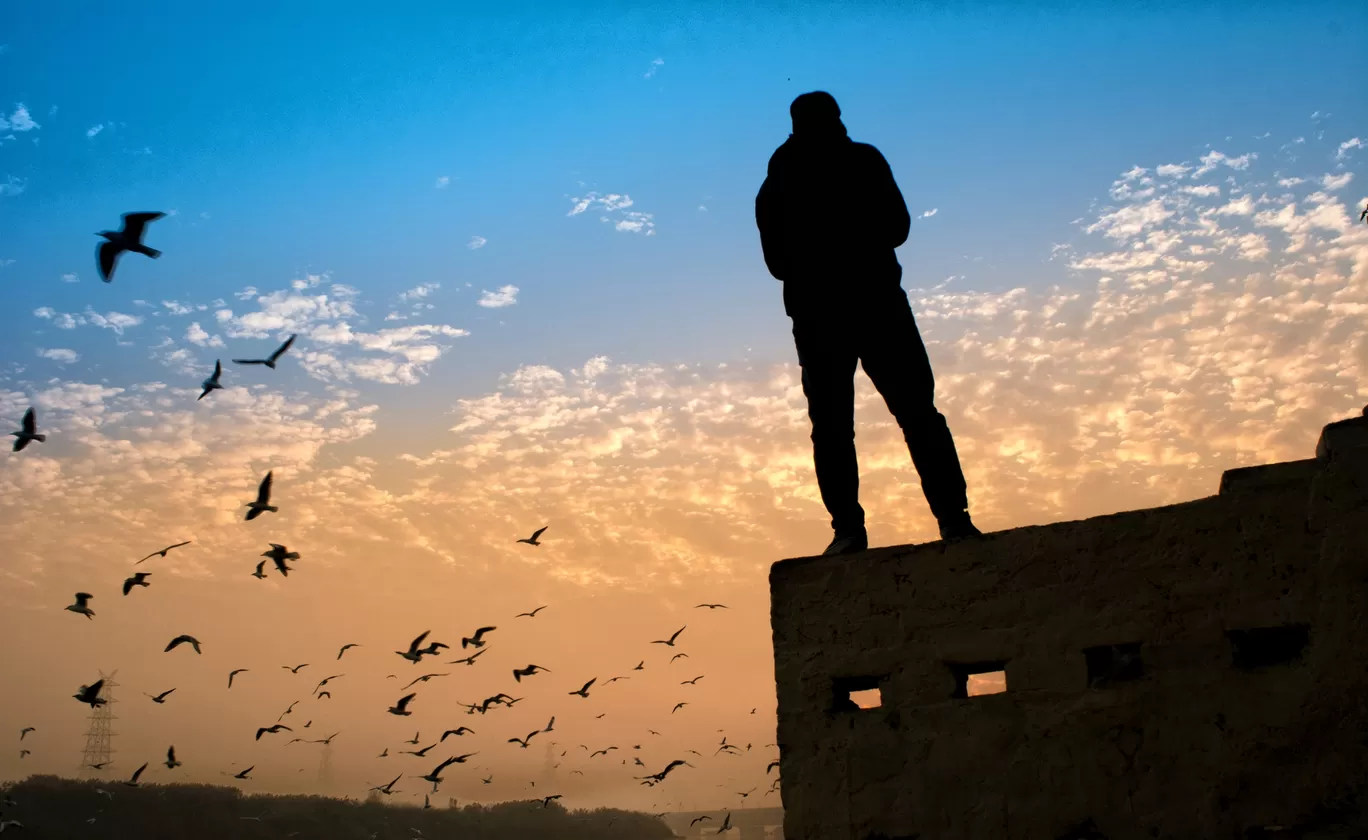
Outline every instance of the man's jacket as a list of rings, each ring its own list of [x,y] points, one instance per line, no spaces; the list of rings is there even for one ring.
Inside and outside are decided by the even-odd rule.
[[[768,174],[756,198],[756,219],[766,266],[775,278],[784,282],[784,301],[791,316],[797,309],[822,308],[824,304],[868,297],[860,293],[881,291],[901,284],[901,268],[893,250],[907,240],[911,218],[887,161],[873,145],[852,141],[841,133],[811,139],[793,135],[775,151],[769,162]]]

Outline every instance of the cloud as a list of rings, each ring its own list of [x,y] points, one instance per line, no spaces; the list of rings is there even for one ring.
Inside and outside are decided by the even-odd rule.
[[[1192,167],[1186,164],[1163,164],[1156,167],[1156,174],[1161,177],[1180,179],[1184,177],[1188,172],[1192,171]]]
[[[654,76],[660,66],[664,64],[664,58],[656,58],[652,60],[651,65],[644,75],[644,78],[648,79]]]
[[[435,184],[435,188],[440,189],[446,188],[449,184],[450,178],[444,175],[436,178]]]
[[[921,213],[917,218],[928,218],[934,216],[938,213],[938,208],[932,208]]]
[[[653,214],[634,211],[623,213],[622,218],[615,223],[615,229],[621,232],[644,233],[648,236],[654,235],[654,229]],[[607,217],[602,217],[601,221],[612,221]]]
[[[144,319],[140,316],[130,315],[113,311],[101,315],[88,306],[83,314],[60,313],[50,307],[41,307],[33,311],[36,317],[52,321],[55,326],[62,329],[73,329],[78,326],[91,325],[111,330],[121,336],[125,329],[141,324]]]
[[[96,124],[87,130],[86,135],[89,138],[93,138],[104,130],[105,126],[104,124]]]
[[[1202,165],[1193,172],[1193,177],[1199,177],[1215,169],[1221,164],[1236,170],[1244,170],[1248,168],[1251,162],[1257,158],[1257,153],[1248,153],[1233,158],[1214,150],[1200,158]]]
[[[1088,233],[1102,232],[1107,236],[1124,242],[1147,229],[1160,224],[1173,216],[1175,211],[1167,207],[1162,199],[1153,199],[1143,204],[1124,206],[1103,215],[1084,229]]]
[[[57,348],[50,349],[39,349],[38,355],[44,358],[52,360],[64,364],[71,364],[79,361],[80,357],[78,353],[71,349]]]
[[[612,211],[621,210],[633,205],[633,200],[627,195],[614,193],[600,196],[597,192],[590,192],[583,198],[575,197],[571,198],[573,207],[567,215],[574,216],[584,212],[597,203],[603,211]]]
[[[1336,156],[1336,160],[1343,160],[1348,157],[1350,151],[1356,149],[1360,149],[1364,147],[1364,143],[1358,136],[1339,144]]]
[[[435,282],[423,284],[399,294],[398,300],[402,302],[421,300],[428,297],[431,293],[440,288],[440,284]]]
[[[26,106],[22,103],[17,103],[14,110],[7,119],[0,114],[0,131],[12,131],[21,133],[40,128],[40,125],[34,122]]]
[[[478,235],[472,236],[471,240],[467,243],[467,248],[474,250],[484,247],[487,242],[487,238]]]
[[[519,287],[512,285],[501,286],[496,292],[482,290],[482,294],[477,302],[480,306],[488,308],[501,308],[516,305]]]
[[[578,215],[597,205],[603,213],[618,213],[617,219],[607,215],[600,215],[601,222],[613,223],[615,229],[620,232],[641,233],[647,236],[655,235],[655,225],[652,214],[638,211],[629,211],[625,208],[633,206],[634,202],[628,195],[612,193],[604,195],[594,192],[590,192],[583,197],[571,197],[572,207],[567,216]]]
[[[1353,180],[1353,173],[1345,172],[1337,175],[1327,174],[1321,180],[1322,188],[1328,191],[1336,191],[1348,185]]]
[[[184,335],[185,340],[202,347],[224,347],[224,342],[218,335],[212,335],[203,329],[198,322],[192,322],[187,329]]]
[[[79,278],[77,274],[73,273],[63,273],[60,278],[63,282],[70,283],[74,283],[79,282]]]
[[[26,184],[25,180],[11,175],[6,175],[4,181],[0,183],[0,197],[12,197],[23,193],[26,188]]]

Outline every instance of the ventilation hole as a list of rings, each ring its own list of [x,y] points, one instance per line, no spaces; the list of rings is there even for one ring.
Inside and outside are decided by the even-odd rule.
[[[972,696],[1001,693],[1007,691],[1005,667],[1006,660],[998,661],[967,663],[946,663],[954,678],[956,684],[951,698],[962,699]]]
[[[1309,624],[1301,624],[1225,631],[1232,647],[1232,662],[1234,667],[1241,670],[1251,670],[1272,666],[1292,663],[1300,659],[1309,641]]]
[[[886,677],[879,676],[835,677],[832,682],[834,711],[853,711],[877,708],[881,706],[881,697],[880,684]]]
[[[1136,642],[1113,645],[1102,645],[1083,649],[1087,670],[1088,686],[1095,689],[1106,688],[1121,683],[1137,680],[1145,676],[1141,656],[1141,643]]]

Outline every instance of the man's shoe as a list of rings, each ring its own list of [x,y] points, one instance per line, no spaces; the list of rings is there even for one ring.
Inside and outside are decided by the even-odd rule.
[[[823,556],[851,554],[866,550],[868,546],[867,534],[860,534],[856,535],[837,535],[823,553]]]
[[[966,511],[962,516],[940,524],[939,530],[942,541],[982,535],[980,530],[974,524]]]

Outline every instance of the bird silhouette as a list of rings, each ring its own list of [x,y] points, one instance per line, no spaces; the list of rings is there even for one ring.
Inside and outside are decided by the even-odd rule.
[[[493,626],[485,626],[477,629],[471,637],[463,637],[461,643],[463,649],[469,646],[473,646],[477,648],[483,647],[486,643],[481,638],[487,633],[498,629]]]
[[[29,732],[37,731],[35,727],[25,727],[21,729],[20,738],[19,740],[22,741]]]
[[[331,675],[325,678],[318,683],[314,690],[315,693],[327,685],[330,681],[346,676],[344,675]]]
[[[542,798],[543,808],[548,807],[550,802],[559,799],[563,796],[557,793],[556,795],[550,795]]]
[[[425,757],[428,752],[438,745],[435,743],[433,744],[415,751],[400,751],[404,754],[408,754],[420,757]]]
[[[128,781],[123,782],[126,786],[133,787],[138,787],[138,780],[143,772],[149,764],[145,761],[132,775]]]
[[[529,676],[539,672],[551,673],[548,669],[534,664],[530,664],[523,669],[513,669],[513,675],[516,681],[520,682],[523,676]]]
[[[465,734],[475,734],[473,730],[463,726],[457,728],[452,730],[447,730],[443,733],[439,742],[444,742],[448,736],[454,735],[458,737]]]
[[[183,764],[177,760],[174,746],[169,746],[167,753],[167,757],[165,763],[168,769],[173,769]]]
[[[25,749],[20,749],[19,753],[20,760],[31,754],[31,750]]]
[[[644,659],[638,663],[639,664],[632,669],[634,670],[644,670]]]
[[[23,416],[21,423],[21,430],[9,433],[17,438],[13,445],[13,451],[18,452],[24,449],[32,441],[45,442],[47,436],[36,432],[36,416],[34,407],[29,407]]]
[[[261,561],[257,563],[255,571],[251,575],[257,578],[263,580],[267,577],[264,572],[265,561]]]
[[[547,529],[550,526],[543,526],[535,531],[529,538],[518,539],[516,542],[520,543],[524,543],[535,546],[540,546],[539,538]]]
[[[65,607],[66,610],[85,615],[89,619],[93,619],[94,611],[89,608],[88,603],[94,596],[88,593],[79,592],[74,595],[76,600],[74,604]]]
[[[286,670],[290,670],[292,674],[297,674],[299,670],[305,667],[308,667],[309,663],[305,663],[295,666],[280,666]]]
[[[727,812],[723,823],[716,833],[719,834],[723,833],[730,829],[731,825],[731,813]]]
[[[770,771],[780,766],[780,760],[775,760],[770,762],[766,769],[766,775],[770,774]]]
[[[427,683],[426,682],[433,678],[446,676],[450,675],[447,673],[435,673],[431,674],[426,674],[415,679],[401,690],[406,690],[415,684],[421,682]]]
[[[202,393],[197,397],[197,401],[202,399],[214,390],[224,389],[220,382],[220,378],[222,373],[221,360],[216,360],[215,368],[212,375],[207,378],[201,383]]]
[[[700,675],[690,680],[683,681],[679,684],[684,685],[696,685],[697,681],[703,678],[706,675]]]
[[[289,706],[278,718],[278,722],[288,715],[292,713],[293,708],[300,702],[296,700],[292,702]]]
[[[278,507],[270,505],[270,500],[273,481],[273,471],[269,471],[260,484],[256,500],[245,504],[249,509],[245,516],[245,520],[249,521],[256,518],[263,512],[278,512]]]
[[[417,664],[426,653],[430,652],[430,648],[424,648],[420,647],[422,643],[431,631],[425,631],[411,642],[407,651],[394,651],[399,655],[414,664]]]
[[[479,753],[472,753],[449,758],[440,764],[429,773],[423,776],[418,777],[426,780],[434,784],[434,787],[442,781],[441,772],[447,767],[455,763],[465,763],[467,759]]]
[[[605,682],[605,684],[610,684],[619,680],[631,679],[629,677],[621,676],[614,676]]]
[[[278,571],[284,576],[288,576],[288,572],[291,568],[286,565],[286,561],[293,560],[300,560],[300,555],[298,552],[290,551],[284,546],[276,543],[269,543],[271,550],[267,552],[263,552],[260,556],[267,557],[273,561]]]
[[[1368,221],[1368,204],[1366,204],[1364,209],[1361,213],[1359,222],[1363,222]]]
[[[234,778],[241,779],[245,780],[249,778],[248,774],[254,769],[254,765],[244,770],[239,773],[234,775]]]
[[[418,744],[420,740],[420,731],[415,731],[415,737],[404,742],[414,745]]]
[[[326,698],[331,698],[331,693],[327,691],[322,691],[317,693],[316,697],[320,700]]]
[[[269,368],[274,369],[279,358],[290,349],[298,334],[292,334],[290,337],[265,359],[232,359],[231,361],[236,364],[251,365],[264,365]]]
[[[236,669],[230,672],[228,679],[228,688],[231,689],[233,684],[233,681],[236,675],[240,673],[246,672],[250,669],[243,668],[241,669]]]
[[[339,651],[337,656],[337,660],[340,660],[345,652],[349,649],[355,647],[362,646],[356,643],[349,643],[342,646]]]
[[[589,688],[596,682],[596,678],[594,678],[585,683],[582,688],[576,691],[567,692],[571,695],[577,695],[583,698],[587,698]]]
[[[650,642],[654,644],[662,644],[673,647],[678,636],[686,629],[687,625],[683,626],[677,631],[667,640],[657,640]]]
[[[74,696],[79,702],[87,704],[94,708],[105,705],[107,701],[99,697],[104,685],[104,680],[102,679],[88,686],[83,685]]]
[[[181,645],[187,643],[191,645],[197,654],[201,654],[200,642],[192,636],[188,635],[181,635],[174,638],[167,646],[164,652],[168,652]]]
[[[671,714],[688,704],[685,702],[680,702],[675,705],[672,710]]]
[[[370,788],[370,790],[379,792],[385,795],[390,795],[394,793],[393,786],[395,784],[402,778],[402,773],[393,780],[385,785]]]
[[[123,227],[118,231],[104,231],[95,233],[106,240],[97,246],[97,263],[102,280],[107,283],[112,282],[113,275],[118,259],[124,251],[131,251],[155,259],[160,257],[161,251],[145,246],[142,241],[147,224],[165,216],[163,212],[131,212],[123,214]]]
[[[535,730],[523,738],[512,738],[508,739],[507,743],[516,743],[525,749],[528,745],[532,737],[541,732],[543,730]]]
[[[485,648],[480,650],[468,657],[450,662],[445,664],[460,664],[473,665],[476,658],[485,653],[489,649]]]
[[[690,827],[700,822],[711,819],[711,817],[707,815],[702,816],[698,817],[691,821]]]
[[[723,604],[711,604],[705,603],[703,604],[699,604],[694,608],[708,608],[714,610],[718,608],[729,608]]]
[[[154,556],[166,557],[168,552],[176,548],[190,544],[193,540],[188,540],[174,544],[153,552],[135,563],[134,565],[138,565]]]
[[[675,661],[680,658],[688,658],[688,654],[681,652],[672,656],[670,662],[671,664]]]
[[[258,728],[256,732],[255,740],[259,741],[263,734],[269,733],[274,734],[283,731],[293,731],[290,727],[278,723],[267,727]]]
[[[395,715],[406,716],[413,714],[407,710],[407,706],[413,699],[417,693],[411,693],[401,698],[394,706],[388,708],[388,712]]]
[[[529,612],[519,613],[516,617],[536,617],[537,613],[546,608],[546,605],[542,605]]]
[[[544,732],[552,732],[555,720],[555,716],[552,716],[549,721],[546,727],[540,731]]]
[[[128,578],[123,582],[122,591],[124,596],[127,596],[134,586],[144,587],[148,587],[151,585],[145,580],[151,573],[139,572]]]

